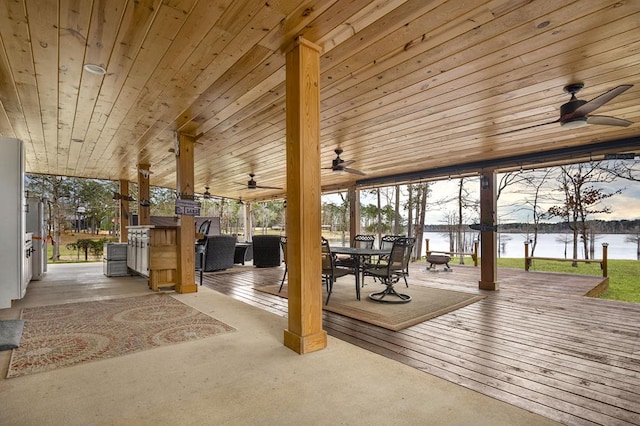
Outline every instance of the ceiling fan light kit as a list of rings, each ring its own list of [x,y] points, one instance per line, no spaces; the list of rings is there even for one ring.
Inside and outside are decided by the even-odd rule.
[[[578,117],[576,118],[561,122],[561,127],[567,129],[574,129],[586,126],[587,124],[587,118],[585,117]]]

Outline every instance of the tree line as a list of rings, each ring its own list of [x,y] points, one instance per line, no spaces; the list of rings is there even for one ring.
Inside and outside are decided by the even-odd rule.
[[[614,160],[582,163],[541,169],[512,171],[498,175],[498,228],[504,232],[530,233],[532,242],[531,255],[534,255],[538,232],[571,232],[575,259],[578,254],[578,244],[584,244],[586,254],[588,241],[597,233],[629,233],[640,232],[640,219],[611,221],[595,220],[593,216],[611,213],[606,201],[622,193],[623,189],[609,190],[607,185],[617,180],[636,182],[640,180],[640,162],[636,160]],[[432,193],[433,182],[421,182],[375,188],[361,191],[361,229],[380,238],[385,234],[408,235],[416,238],[416,252],[420,253],[424,230],[435,230],[449,234],[450,252],[468,252],[477,234],[467,226],[479,220],[478,177],[459,177],[454,180],[456,190],[437,197]],[[54,259],[60,254],[55,251],[59,245],[61,232],[68,229],[96,234],[101,230],[116,231],[118,208],[114,195],[117,191],[117,182],[43,175],[27,175],[26,187],[30,195],[45,199],[49,207],[49,240],[54,243]],[[222,233],[244,234],[244,205],[242,201],[217,198],[207,199],[200,197],[202,204],[202,215],[220,217]],[[348,245],[349,215],[349,199],[346,192],[341,192],[322,203],[322,224],[339,233],[344,243]],[[270,228],[284,229],[286,222],[286,209],[284,199],[250,203],[249,210],[253,226],[263,232]],[[174,216],[176,192],[166,188],[151,187],[151,215]],[[426,226],[425,221],[426,213],[435,210],[441,213],[440,223]],[[528,222],[515,221],[508,215],[526,212]],[[132,197],[137,198],[137,188],[135,184],[129,186]],[[137,203],[130,203],[131,214],[136,214]]]

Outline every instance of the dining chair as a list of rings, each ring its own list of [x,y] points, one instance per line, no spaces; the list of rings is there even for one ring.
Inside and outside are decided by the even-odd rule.
[[[325,304],[326,306],[328,304],[333,289],[333,285],[337,278],[350,274],[356,274],[355,268],[340,267],[335,265],[335,259],[333,254],[331,251],[329,241],[322,237],[322,279],[327,288],[327,298]]]
[[[405,271],[407,271],[411,252],[415,243],[415,238],[402,237],[394,240],[387,263],[366,268],[365,273],[380,280],[386,287],[383,291],[369,294],[369,298],[375,301],[389,303],[405,303],[411,300],[411,296],[406,294],[399,293],[394,289],[394,285],[402,278],[406,280],[406,276]],[[384,299],[389,296],[393,297]]]
[[[286,278],[288,270],[287,261],[287,237],[285,236],[281,236],[280,239],[280,244],[282,249],[285,268],[281,283],[278,293],[280,293],[283,287],[284,282]]]
[[[389,255],[380,255],[372,261],[364,262],[362,286],[365,286],[364,276],[368,275],[367,270],[378,267],[384,267],[388,263]],[[405,238],[404,236],[398,235],[384,235],[381,239],[379,247],[380,250],[391,251],[395,241],[401,238]],[[377,279],[374,275],[374,281]]]
[[[357,248],[361,248],[372,249],[375,241],[375,235],[360,234],[356,234],[352,241],[351,247]],[[347,255],[336,255],[336,265],[341,266],[351,267],[355,267],[356,263],[355,259],[351,256]],[[362,260],[366,262],[370,260],[367,258]]]

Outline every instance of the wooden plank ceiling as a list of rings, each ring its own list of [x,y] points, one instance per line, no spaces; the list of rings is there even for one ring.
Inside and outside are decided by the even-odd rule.
[[[0,135],[25,140],[27,172],[137,181],[136,164],[151,164],[151,185],[175,187],[175,158],[171,151],[178,131],[198,136],[195,170],[196,190],[232,198],[255,199],[283,194],[282,190],[244,189],[251,172],[259,185],[285,187],[285,50],[298,34],[321,46],[321,146],[323,167],[329,167],[338,147],[344,150],[343,158],[372,178],[582,145],[602,141],[640,136],[640,1],[414,0],[215,0],[0,0]],[[555,124],[502,135],[495,134],[559,119],[559,106],[570,99],[562,87],[577,81],[586,85],[577,97],[589,100],[623,83],[636,85],[596,111],[635,122],[629,127],[595,125],[569,130]],[[362,176],[323,170],[322,185],[326,188],[350,185]],[[82,66],[88,63],[104,66],[106,75],[89,74]]]

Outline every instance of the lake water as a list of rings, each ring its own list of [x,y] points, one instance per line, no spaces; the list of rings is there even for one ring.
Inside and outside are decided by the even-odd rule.
[[[597,259],[602,258],[602,243],[608,243],[608,259],[637,259],[637,246],[635,242],[626,242],[627,234],[601,234],[596,236],[594,257]],[[539,234],[535,254],[537,256],[565,258],[565,240],[567,240],[566,248],[567,258],[572,258],[572,236],[567,234]],[[524,243],[527,237],[525,234],[513,233],[501,233],[498,242],[499,256],[506,258],[524,258]],[[448,235],[436,232],[424,232],[424,238],[430,238],[430,250],[435,251],[439,250],[448,251],[449,245]],[[578,258],[584,258],[582,244],[578,245]],[[423,240],[422,254],[424,257],[425,249]]]

